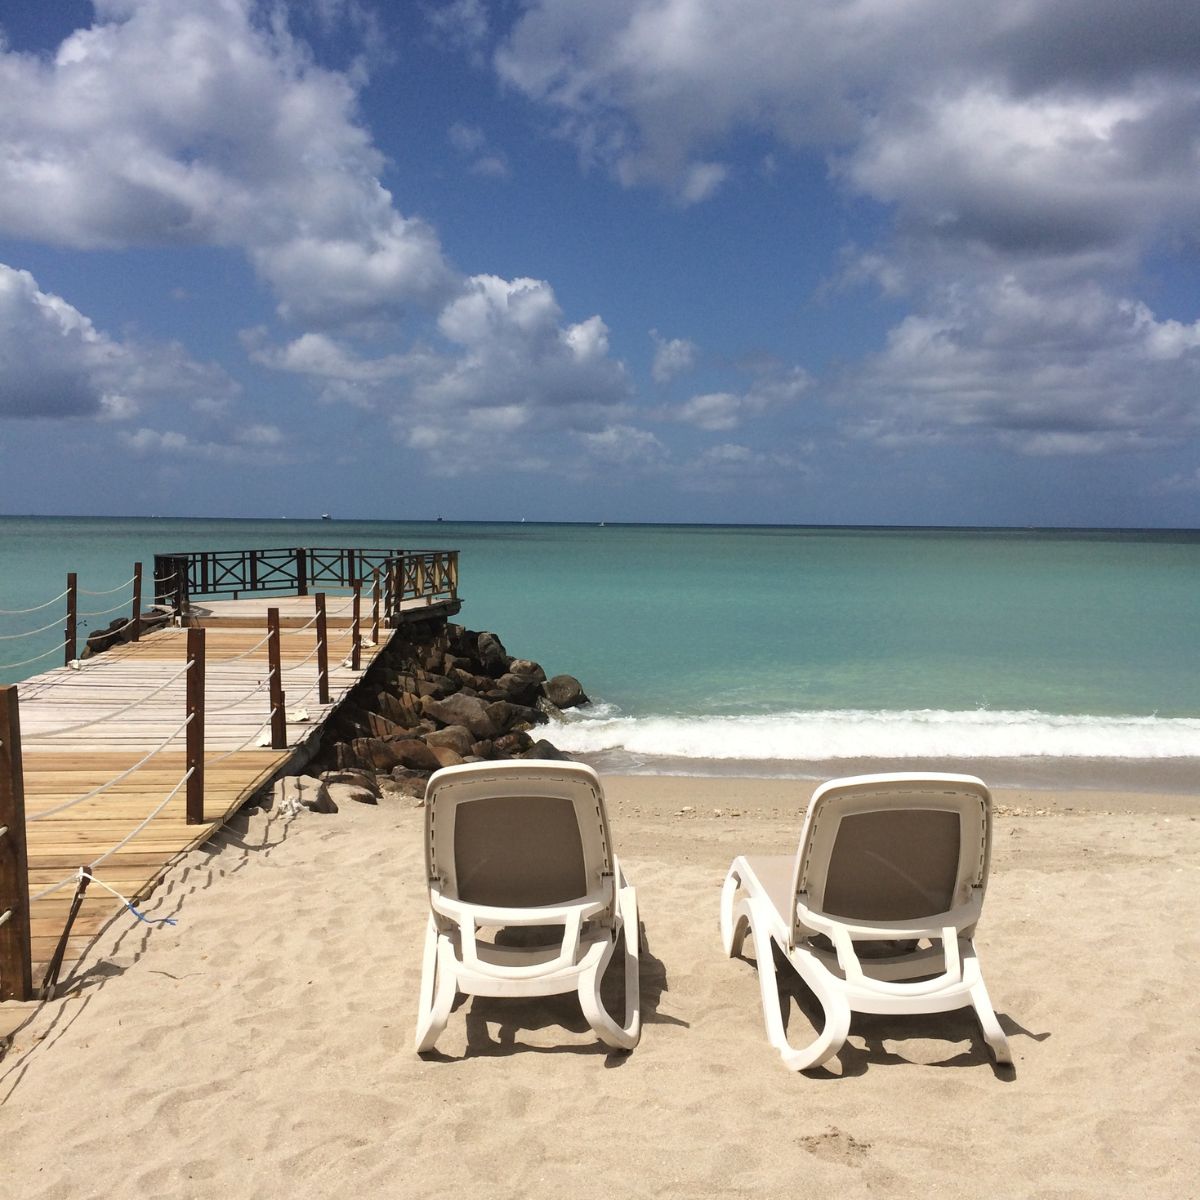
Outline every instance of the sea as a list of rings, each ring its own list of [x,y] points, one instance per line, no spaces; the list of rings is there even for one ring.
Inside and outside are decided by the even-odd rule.
[[[142,561],[149,578],[155,553],[305,546],[459,550],[462,623],[498,634],[509,652],[579,678],[592,702],[547,729],[549,740],[604,770],[629,773],[751,774],[814,778],[884,767],[968,769],[999,785],[1104,787],[1200,792],[1200,531],[752,526],[27,517],[0,517],[0,682],[13,682],[58,663],[62,604],[35,609],[63,592],[68,570],[78,575],[84,621],[105,625],[128,597],[133,562]]]

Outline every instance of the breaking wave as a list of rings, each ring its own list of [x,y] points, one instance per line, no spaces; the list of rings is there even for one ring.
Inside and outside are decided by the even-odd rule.
[[[616,751],[644,758],[781,761],[798,762],[844,758],[1022,758],[1161,759],[1200,757],[1200,719],[1147,716],[1052,715],[1035,711],[845,710],[721,716],[623,716],[610,706],[596,705],[553,722],[546,732],[551,741],[566,751],[587,754]]]

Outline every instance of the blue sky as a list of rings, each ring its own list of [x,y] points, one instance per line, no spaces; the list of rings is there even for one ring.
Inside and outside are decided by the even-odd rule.
[[[360,0],[114,0],[0,6],[0,512],[419,518],[1200,526],[1200,262],[1200,6],[1181,0],[1031,0],[999,6],[990,0],[657,0],[383,3]]]

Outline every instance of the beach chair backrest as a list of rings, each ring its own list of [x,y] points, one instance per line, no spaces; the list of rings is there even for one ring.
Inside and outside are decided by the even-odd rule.
[[[426,798],[426,866],[431,888],[462,902],[494,907],[524,908],[566,904],[596,891],[613,872],[609,833],[600,781],[592,769],[577,763],[528,760],[447,767],[430,778]]]
[[[966,775],[895,773],[830,781],[815,791],[806,816],[793,876],[793,895],[814,911],[861,923],[898,921],[921,922],[968,902],[975,889],[985,889],[990,858],[991,810],[990,792],[980,779]],[[793,906],[792,935],[803,933]]]

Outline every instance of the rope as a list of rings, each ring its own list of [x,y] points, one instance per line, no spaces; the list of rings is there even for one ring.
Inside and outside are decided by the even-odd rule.
[[[125,846],[154,819],[186,783],[195,771],[195,767],[190,767],[171,791],[157,807],[129,834],[116,845],[102,855],[92,861],[91,866],[93,868],[103,862]]]
[[[244,703],[259,692],[270,683],[272,673],[270,671],[266,678],[260,681],[258,685],[249,692],[228,704],[220,706],[206,706],[206,714],[216,714],[228,711]]]
[[[73,882],[78,881],[80,872],[76,871],[64,879],[34,895],[29,897],[29,902],[32,903],[45,897]]]
[[[123,601],[105,610],[101,610],[82,612],[76,613],[79,618],[87,617],[92,617],[106,615],[124,608],[128,607],[128,601]]]
[[[205,766],[214,765],[250,747],[251,743],[256,740],[272,721],[276,710],[273,708],[265,721],[251,734],[250,738],[233,750],[224,753],[217,757],[205,759]]]
[[[195,660],[189,660],[183,668],[160,685],[123,707],[93,719],[47,732],[28,735],[28,740],[35,740],[60,736],[65,733],[72,732],[113,719],[137,707],[164,690],[183,676],[195,665]]]
[[[238,661],[247,657],[262,647],[271,638],[269,633],[247,650],[237,655],[223,659],[216,659],[208,658],[208,663],[213,665],[224,664]]]
[[[324,643],[318,642],[310,653],[303,659],[298,661],[290,666],[280,668],[285,673],[293,671],[307,664],[318,652]]]
[[[59,618],[45,626],[20,633],[4,635],[0,634],[0,640],[13,640],[29,636],[43,632],[56,627],[61,626],[62,618]]]
[[[137,577],[136,575],[113,588],[100,591],[93,591],[82,588],[78,588],[79,593],[88,595],[99,596],[112,594],[129,586],[134,582]]]
[[[293,628],[280,629],[281,636],[288,636],[301,633],[305,631],[314,625],[317,619],[315,614],[311,619],[302,626]]]
[[[54,654],[62,653],[63,648],[60,644],[39,655],[19,662],[6,664],[0,664],[0,670],[9,670],[28,665],[46,658]]]
[[[64,802],[50,809],[27,816],[27,821],[32,822],[52,816],[86,801],[114,786],[142,767],[155,755],[161,751],[189,725],[195,717],[190,714],[180,725],[180,726],[135,764],[111,779],[83,795]]]
[[[65,591],[54,598],[42,604],[32,608],[17,610],[8,610],[0,609],[0,616],[23,615],[39,611],[56,603],[67,596],[69,592]]]
[[[149,918],[137,909],[132,902],[114,889],[95,876],[93,872],[90,868],[80,868],[77,874],[82,879],[85,874],[90,877],[91,882],[97,884],[114,896],[140,921],[149,924],[162,923],[174,926],[178,923],[175,918],[168,917],[162,918]]]

